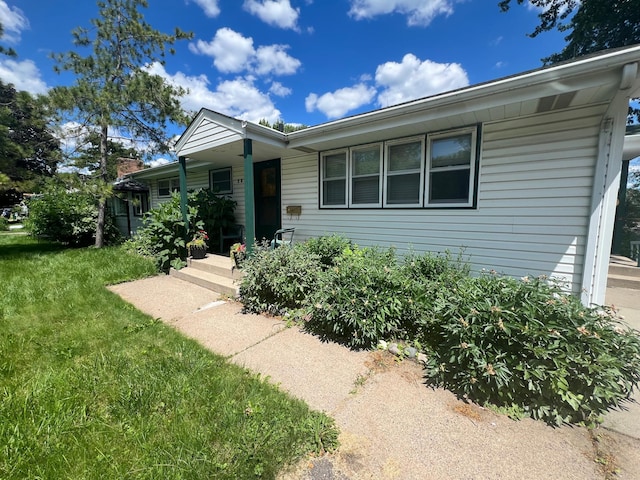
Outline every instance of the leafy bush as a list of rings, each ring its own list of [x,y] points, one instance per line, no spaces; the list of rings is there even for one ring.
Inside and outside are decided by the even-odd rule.
[[[406,256],[404,262],[404,273],[415,280],[422,282],[438,282],[441,287],[452,287],[456,285],[459,280],[469,276],[470,269],[469,264],[463,261],[462,251],[454,261],[449,251],[442,254],[428,252],[423,254],[417,254],[413,252]]]
[[[606,411],[626,400],[640,379],[640,339],[631,331],[621,327],[612,311],[600,308],[584,308],[576,297],[564,293],[558,283],[541,278],[525,278],[521,280],[493,275],[484,275],[478,278],[461,279],[455,290],[440,289],[431,304],[431,314],[424,322],[421,342],[432,349],[425,369],[430,381],[480,403],[487,402],[512,411],[516,410],[553,424],[584,422],[593,423]]]
[[[336,261],[346,250],[350,249],[354,246],[351,241],[339,235],[332,235],[308,239],[303,245],[306,250],[311,253],[319,256],[320,261],[325,268],[335,265]]]
[[[9,231],[9,224],[8,219],[4,217],[0,217],[0,231]]]
[[[246,311],[259,313],[266,312],[273,314],[283,314],[288,311],[301,308],[312,291],[316,289],[321,271],[321,265],[318,256],[307,251],[301,243],[288,247],[282,247],[272,250],[268,248],[256,247],[252,256],[243,263],[244,276],[240,288],[240,299]]]
[[[190,239],[199,230],[203,229],[203,222],[197,219],[197,207],[189,202],[187,214],[188,226],[185,234],[185,224],[181,212],[179,195],[174,193],[170,200],[147,212],[143,220],[143,226],[138,231],[136,237],[128,244],[141,255],[154,257],[159,270],[167,272],[171,266],[178,268],[184,265],[184,261],[187,256],[186,238]]]
[[[220,227],[225,228],[235,224],[235,210],[237,202],[226,197],[214,194],[210,189],[199,189],[189,195],[189,204],[195,206],[197,210],[197,219],[203,221],[203,227],[209,234],[210,238],[210,242],[209,246],[211,250],[220,251],[219,238]]]
[[[407,333],[417,321],[418,310],[414,301],[416,282],[406,276],[398,266],[394,250],[382,250],[375,248],[355,248],[346,249],[341,256],[337,257],[335,266],[326,270],[321,276],[319,287],[310,297],[306,325],[307,329],[324,337],[344,343],[353,348],[373,348],[381,339],[406,337]]]
[[[47,238],[72,246],[78,247],[91,245],[94,243],[98,212],[96,197],[89,192],[77,189],[71,190],[61,184],[50,184],[45,190],[43,194],[30,202],[29,219],[25,222],[28,230],[35,236]],[[121,236],[110,214],[106,212],[104,237],[106,245],[121,242]]]

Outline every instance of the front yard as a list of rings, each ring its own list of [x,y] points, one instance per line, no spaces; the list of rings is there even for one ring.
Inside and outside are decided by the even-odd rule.
[[[336,433],[331,420],[292,399],[245,370],[232,365],[154,319],[138,311],[106,289],[105,285],[155,274],[154,264],[118,248],[69,250],[50,243],[36,241],[22,235],[0,234],[0,453],[0,478],[43,478],[273,478],[282,467],[309,452],[333,445]]]

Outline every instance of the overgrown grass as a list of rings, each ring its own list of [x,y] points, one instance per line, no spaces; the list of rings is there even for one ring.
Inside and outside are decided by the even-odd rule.
[[[161,323],[136,310],[106,289],[105,285],[147,276],[156,272],[153,264],[120,248],[69,250],[16,235],[1,235],[0,244],[0,478],[115,478],[220,478],[273,478],[282,467],[308,452],[335,445],[336,433],[331,420],[293,399],[244,369],[231,365]]]

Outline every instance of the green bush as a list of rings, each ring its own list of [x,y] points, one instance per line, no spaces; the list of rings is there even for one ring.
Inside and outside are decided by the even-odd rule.
[[[8,219],[4,217],[0,217],[0,231],[9,231],[9,224]]]
[[[98,212],[96,197],[89,192],[77,189],[70,190],[63,184],[50,184],[40,196],[30,201],[29,208],[29,216],[25,225],[32,235],[46,238],[76,247],[88,246],[94,244]],[[121,236],[111,216],[107,210],[105,219],[104,238],[106,244],[114,244],[121,241]]]
[[[288,247],[281,247],[273,250],[256,246],[254,254],[243,263],[244,276],[240,288],[240,300],[243,304],[246,311],[258,313],[265,312],[278,315],[303,307],[308,297],[318,286],[318,281],[321,271],[321,265],[318,256],[307,251],[301,243]]]
[[[541,278],[524,277],[521,281],[492,274],[474,278],[461,279],[454,290],[441,289],[431,301],[431,313],[424,321],[420,342],[431,350],[425,370],[429,381],[479,403],[490,403],[511,411],[519,411],[552,424],[571,423],[594,423],[604,413],[627,399],[640,379],[640,338],[632,331],[621,327],[612,311],[601,308],[585,308],[576,297],[564,293],[558,283]]]
[[[220,251],[219,238],[220,227],[225,228],[235,224],[235,210],[237,202],[226,197],[214,194],[210,189],[199,189],[189,195],[189,204],[195,206],[197,210],[197,219],[203,221],[203,228],[209,233],[209,249],[213,251]]]
[[[305,249],[313,254],[318,255],[320,261],[325,268],[328,267],[334,266],[338,258],[347,250],[353,248],[353,245],[351,241],[339,235],[332,235],[330,236],[325,236],[309,239],[303,243]]]
[[[462,251],[454,261],[449,251],[442,254],[428,252],[423,254],[417,254],[413,251],[404,258],[404,273],[415,280],[421,282],[438,282],[440,286],[448,288],[456,285],[459,280],[469,276],[470,269],[469,264],[463,261]]]
[[[321,276],[319,286],[309,299],[306,328],[311,331],[324,337],[341,342],[353,348],[374,348],[381,339],[396,338],[404,338],[416,322],[419,313],[414,300],[416,283],[404,274],[397,264],[397,260],[393,249],[385,250],[374,248],[355,248],[346,249],[341,256],[337,257],[335,266],[326,270]]]

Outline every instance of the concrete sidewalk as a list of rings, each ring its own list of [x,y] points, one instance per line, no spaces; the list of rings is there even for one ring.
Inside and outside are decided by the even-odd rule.
[[[312,408],[324,411],[335,419],[340,431],[341,447],[336,454],[317,459],[306,459],[290,472],[283,474],[283,479],[602,479],[606,477],[595,459],[610,451],[615,455],[620,479],[640,479],[640,444],[638,430],[627,432],[637,437],[620,434],[615,422],[627,425],[624,417],[607,425],[617,430],[598,430],[599,442],[594,443],[587,429],[574,427],[553,428],[529,419],[515,421],[474,405],[461,402],[447,390],[427,388],[423,383],[421,366],[409,360],[398,362],[387,352],[355,352],[336,344],[326,343],[295,328],[287,328],[280,320],[263,316],[242,314],[239,304],[223,301],[213,292],[168,276],[159,276],[112,287],[113,291],[149,315],[161,319],[216,353],[227,357],[230,361],[260,373],[289,393],[306,401]]]

